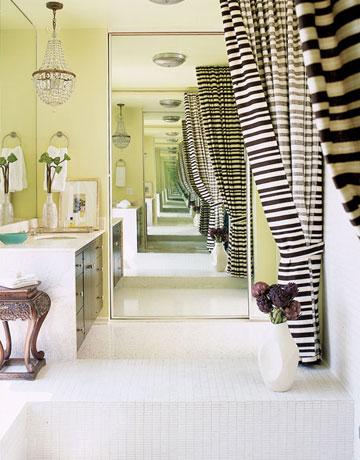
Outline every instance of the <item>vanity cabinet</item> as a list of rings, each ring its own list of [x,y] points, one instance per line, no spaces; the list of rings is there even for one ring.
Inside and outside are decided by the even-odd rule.
[[[113,227],[113,287],[115,287],[123,275],[123,257],[122,240],[123,242],[122,233],[122,221],[116,223]]]
[[[138,253],[142,248],[143,250],[143,234],[144,230],[143,221],[143,209],[142,207],[138,207],[136,213],[136,217],[137,237],[137,245]]]
[[[95,240],[76,254],[75,262],[76,284],[76,319],[77,341],[77,348],[79,348],[103,306],[103,286],[102,282],[103,274],[103,263],[102,256],[103,250],[102,237],[100,236]]]

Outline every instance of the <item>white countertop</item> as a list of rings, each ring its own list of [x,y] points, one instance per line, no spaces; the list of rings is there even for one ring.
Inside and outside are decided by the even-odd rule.
[[[90,233],[52,233],[46,234],[46,233],[34,236],[29,236],[27,240],[22,244],[6,245],[0,242],[0,258],[1,256],[1,251],[26,252],[32,251],[71,252],[76,252],[94,240],[100,235],[104,234],[104,230],[100,230],[98,231],[94,231]],[[51,238],[59,237],[55,239]]]

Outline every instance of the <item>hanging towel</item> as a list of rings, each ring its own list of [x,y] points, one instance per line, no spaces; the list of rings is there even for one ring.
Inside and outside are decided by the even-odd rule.
[[[59,165],[63,168],[60,173],[56,173],[52,185],[52,192],[64,192],[65,188],[67,173],[67,161],[65,161]],[[54,147],[51,144],[48,148],[48,153],[51,158],[60,157],[60,160],[63,160],[64,155],[68,153],[67,147],[59,148]],[[45,166],[44,178],[44,182],[43,187],[45,191],[47,190],[46,177],[46,168]]]
[[[22,190],[27,189],[28,185],[27,181],[26,168],[24,157],[22,149],[20,145],[19,145],[14,148],[2,148],[2,156],[7,159],[10,154],[12,153],[17,157],[17,161],[10,164],[9,171],[9,192],[17,192]],[[1,190],[4,191],[3,175],[1,173],[0,178]]]
[[[116,169],[116,186],[119,187],[125,187],[126,183],[126,167],[124,166],[117,166]]]

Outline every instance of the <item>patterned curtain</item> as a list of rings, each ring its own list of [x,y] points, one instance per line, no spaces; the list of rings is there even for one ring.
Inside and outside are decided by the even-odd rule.
[[[179,166],[179,174],[181,178],[181,181],[184,186],[189,198],[188,197],[188,202],[192,201],[196,201],[195,200],[197,196],[191,186],[191,185],[185,164],[184,154],[183,150],[183,146],[181,143],[179,146],[178,160]]]
[[[210,209],[207,243],[207,247],[210,251],[214,246],[214,242],[211,238],[209,232],[209,228],[222,227],[224,218],[223,207],[219,191],[210,157],[208,146],[205,138],[203,122],[200,110],[199,95],[194,93],[185,93],[184,100],[186,126],[188,145],[191,164],[193,174],[196,185],[201,197],[208,205]]]
[[[225,208],[230,218],[229,241],[228,256],[229,254],[228,271],[233,276],[247,278],[247,236],[246,213],[246,165],[244,155],[244,145],[238,117],[230,72],[228,67],[220,66],[218,67],[200,67],[196,69],[201,112],[204,125],[204,130],[216,179],[218,184]]]
[[[239,116],[247,153],[262,204],[271,230],[279,249],[281,257],[278,276],[279,283],[296,282],[300,290],[298,298],[302,306],[302,316],[296,321],[289,321],[289,328],[299,347],[301,360],[305,362],[316,362],[320,357],[318,299],[321,259],[323,250],[322,233],[322,160],[318,135],[315,131],[294,5],[291,0],[220,0],[222,10],[227,50]]]
[[[186,121],[184,120],[182,121],[183,141],[183,150],[186,168],[190,183],[192,188],[196,194],[199,198],[200,210],[200,215],[199,230],[202,235],[207,236],[208,234],[209,223],[210,215],[210,207],[208,203],[201,197],[201,192],[198,188],[194,175],[194,171],[191,163],[190,150],[188,136],[186,126]]]
[[[331,169],[334,182],[343,195],[343,205],[360,239],[360,33],[360,4],[358,0],[345,0],[314,2],[302,0],[296,0],[296,13],[298,18],[305,63],[309,81],[309,85],[317,127],[320,135],[323,153]]]

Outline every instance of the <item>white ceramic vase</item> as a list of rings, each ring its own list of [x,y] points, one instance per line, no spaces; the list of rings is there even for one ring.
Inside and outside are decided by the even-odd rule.
[[[217,272],[221,272],[225,271],[227,265],[228,259],[228,257],[223,244],[221,241],[221,243],[215,242],[215,245],[211,253],[211,258],[212,264]]]
[[[262,378],[267,387],[272,390],[278,392],[284,392],[289,390],[295,381],[299,358],[299,350],[293,338],[290,333],[287,322],[277,324],[269,323],[268,333],[264,341],[261,345],[258,351],[258,361]]]
[[[0,225],[5,225],[13,222],[14,218],[13,206],[10,200],[10,196],[8,192],[3,195],[3,201],[0,205]]]
[[[42,222],[42,226],[45,228],[53,229],[57,228],[58,224],[58,214],[56,206],[55,202],[54,204],[52,193],[48,193],[47,196],[46,201],[43,207]]]
[[[193,223],[196,228],[198,229],[200,224],[200,213],[195,213],[195,215],[193,219]]]

